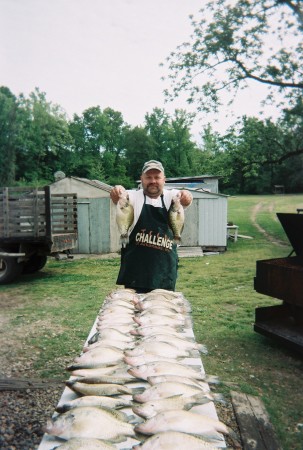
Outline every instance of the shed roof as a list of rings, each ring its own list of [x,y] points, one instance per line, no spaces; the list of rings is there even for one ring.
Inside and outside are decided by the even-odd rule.
[[[218,179],[222,178],[221,176],[209,175],[204,175],[192,176],[182,177],[166,178],[166,183],[181,181],[184,182],[195,182],[199,181],[203,182],[203,180],[208,179]]]
[[[77,177],[71,176],[70,178],[87,184],[94,187],[110,192],[112,188],[112,186],[98,180],[91,180],[84,178]]]

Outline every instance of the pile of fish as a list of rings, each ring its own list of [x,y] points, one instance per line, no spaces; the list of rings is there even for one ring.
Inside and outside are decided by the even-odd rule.
[[[192,325],[190,317],[190,305],[181,293],[158,289],[145,294],[137,294],[129,289],[119,289],[110,293],[105,299],[96,321],[96,332],[88,342],[80,356],[74,359],[68,369],[71,375],[66,384],[73,396],[70,400],[61,398],[53,418],[48,421],[45,430],[47,434],[64,440],[63,444],[51,448],[66,449],[96,449],[131,448],[135,450],[188,448],[193,449],[211,449],[225,446],[224,434],[229,434],[225,424],[205,413],[205,407],[210,403],[221,399],[210,391],[209,384],[217,381],[215,377],[207,377],[201,370],[200,353],[206,353],[205,346],[196,343],[192,333]]]

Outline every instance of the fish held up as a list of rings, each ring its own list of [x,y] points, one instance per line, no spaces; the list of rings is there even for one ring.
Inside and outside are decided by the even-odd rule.
[[[134,211],[133,207],[130,203],[128,194],[126,190],[121,190],[120,193],[116,211],[116,221],[120,235],[120,241],[123,248],[128,244],[129,240],[129,229],[133,223],[134,219]]]
[[[181,243],[181,236],[184,226],[184,209],[182,205],[181,206],[180,195],[179,193],[173,197],[171,203],[168,214],[169,220],[169,225],[173,233],[174,237],[174,241],[177,245]]]

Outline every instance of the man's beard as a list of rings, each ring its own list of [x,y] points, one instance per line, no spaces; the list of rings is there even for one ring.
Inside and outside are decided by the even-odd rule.
[[[150,184],[146,186],[144,190],[144,193],[150,196],[154,196],[158,197],[162,193],[162,189],[158,186],[153,184]]]

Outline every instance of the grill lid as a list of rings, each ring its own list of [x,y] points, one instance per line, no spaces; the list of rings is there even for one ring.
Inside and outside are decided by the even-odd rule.
[[[277,213],[277,216],[291,244],[297,256],[303,256],[303,214],[289,213]]]

